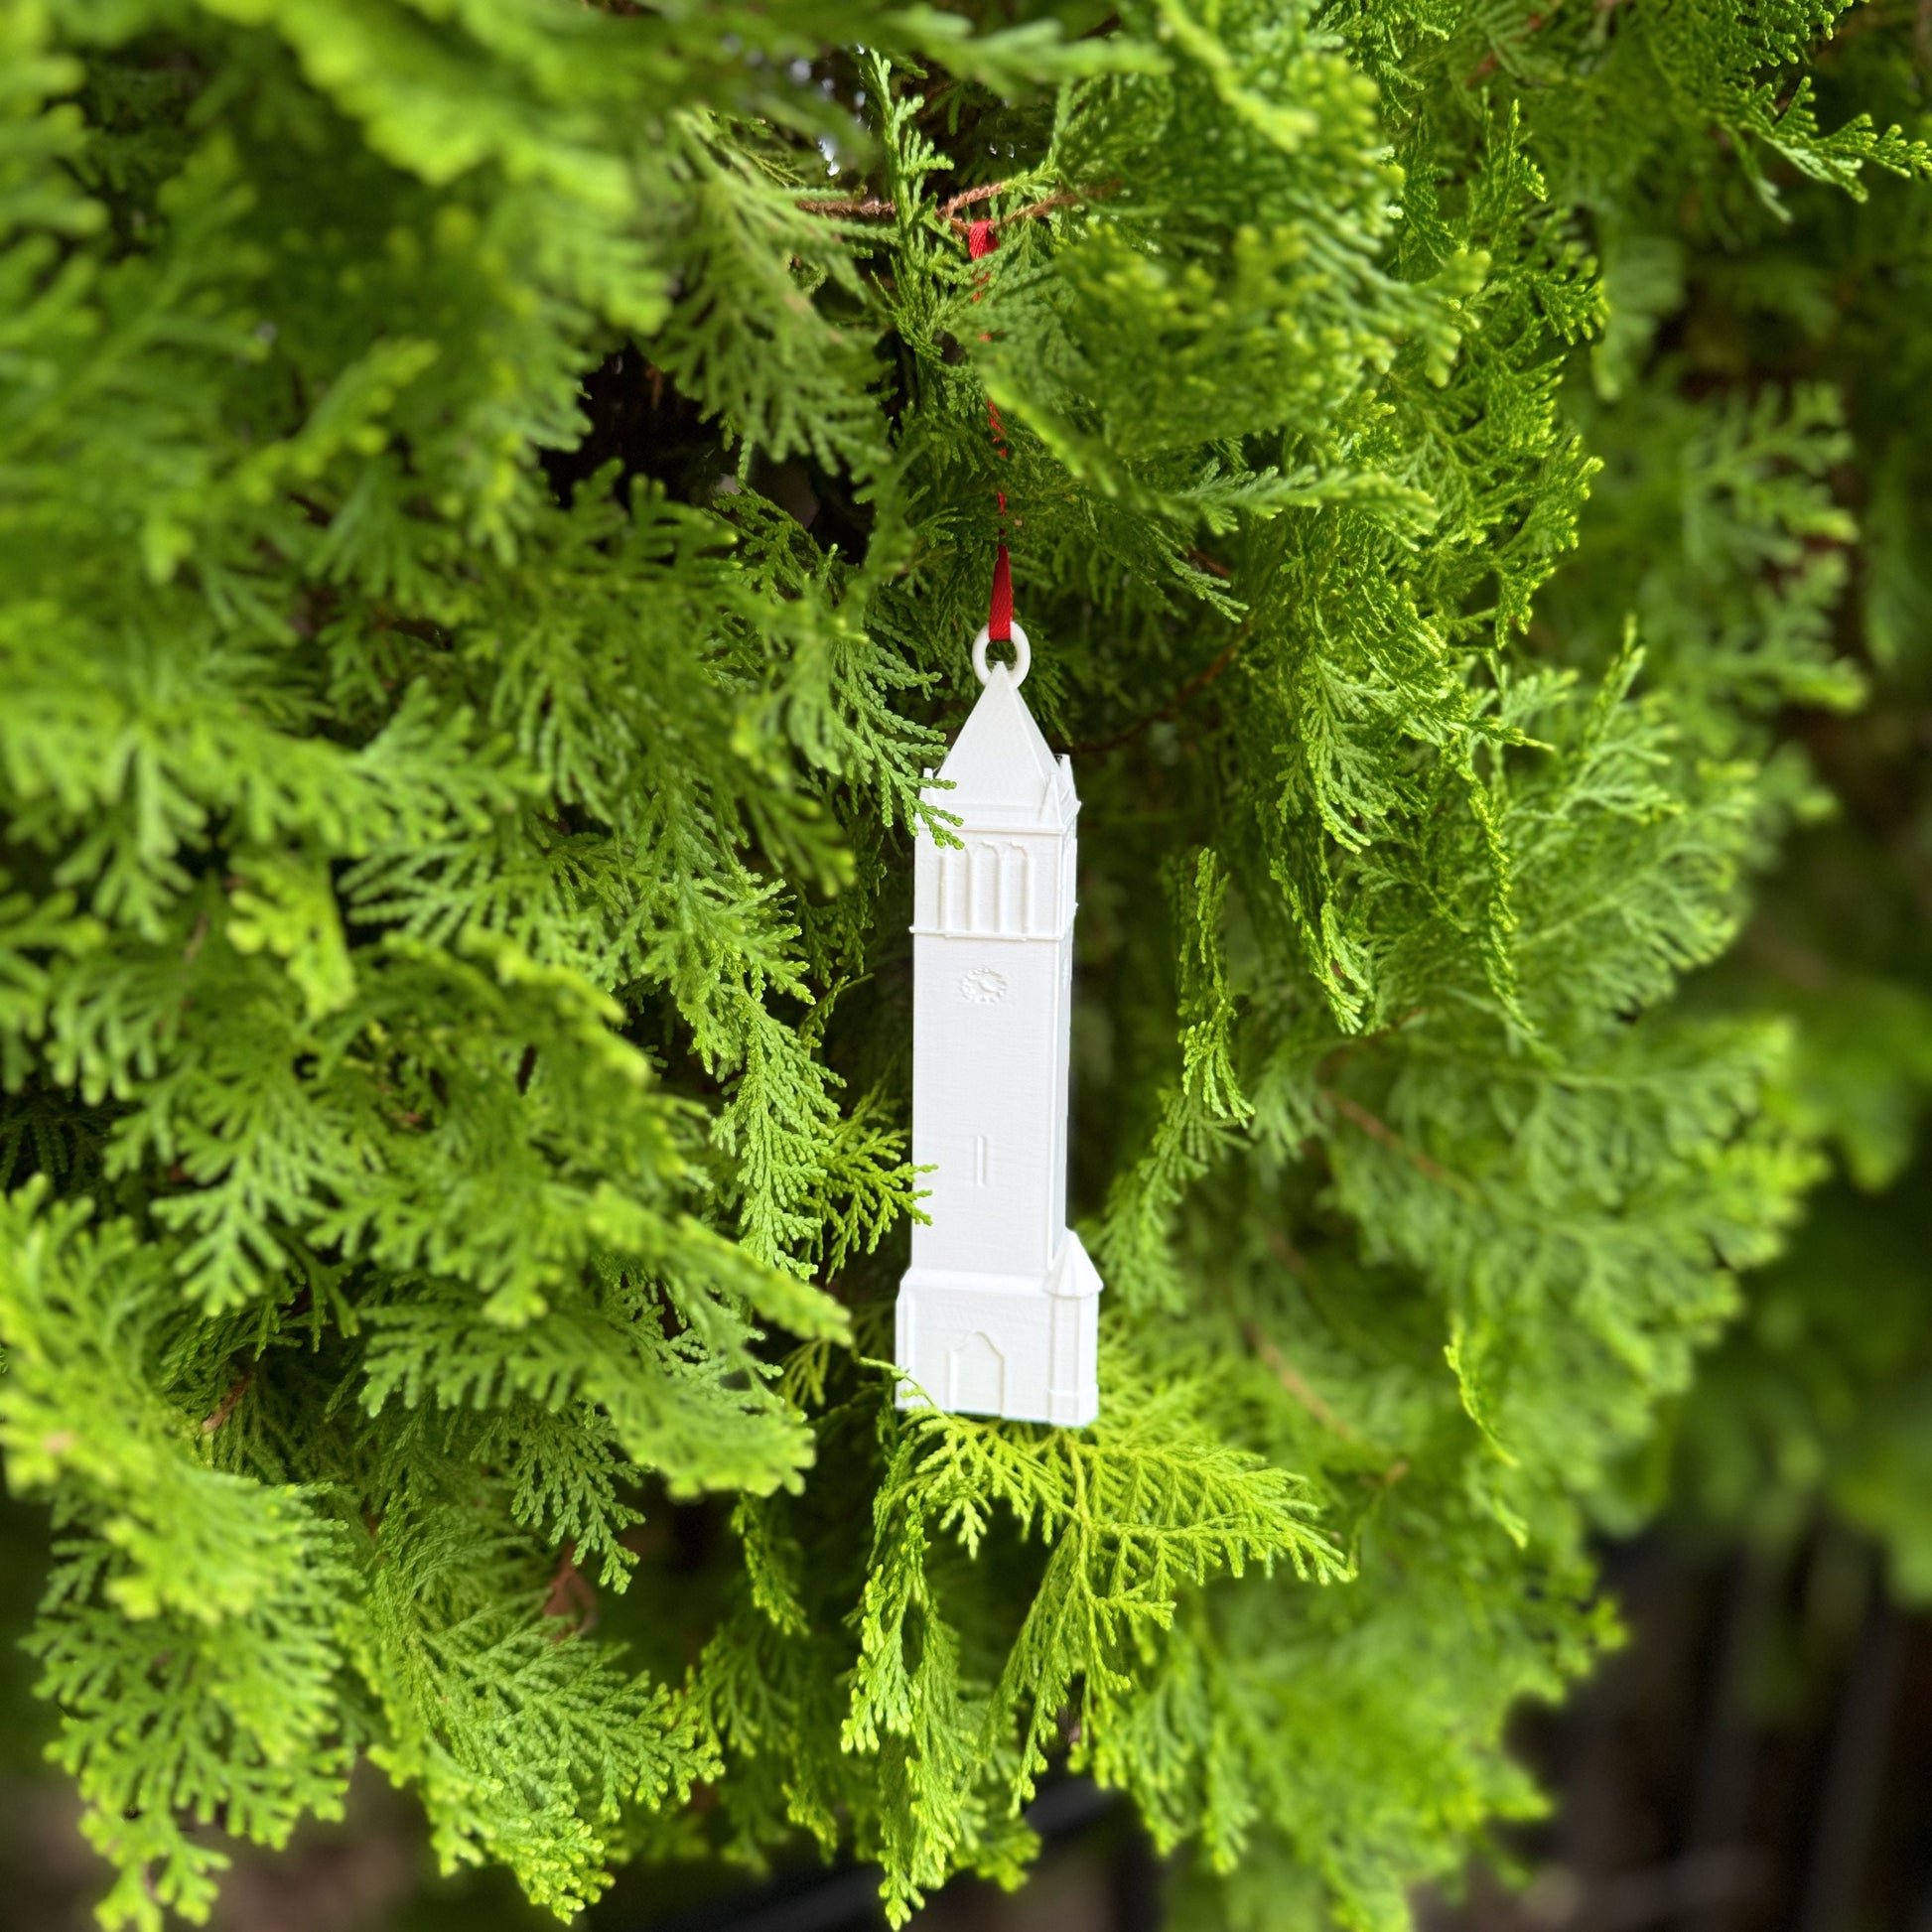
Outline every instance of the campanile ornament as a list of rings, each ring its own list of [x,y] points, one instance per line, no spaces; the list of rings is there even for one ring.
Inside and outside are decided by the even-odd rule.
[[[1077,801],[1068,758],[1055,759],[1020,693],[1032,659],[1026,631],[1012,623],[1013,666],[987,664],[987,627],[973,644],[974,668],[984,688],[958,739],[925,799],[958,817],[959,846],[943,848],[923,829],[915,845],[913,1161],[926,1174],[928,1225],[913,1225],[911,1259],[897,1302],[897,1361],[912,1380],[900,1385],[899,1406],[920,1406],[920,1391],[944,1409],[1074,1427],[1098,1415],[1096,1362],[1098,1274],[1065,1219],[1069,1044]]]

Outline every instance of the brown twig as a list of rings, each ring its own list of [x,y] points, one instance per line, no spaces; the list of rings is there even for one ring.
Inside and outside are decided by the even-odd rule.
[[[817,215],[856,217],[891,217],[897,214],[896,204],[889,199],[872,198],[864,200],[799,201],[796,205],[801,211]]]
[[[1492,48],[1490,52],[1481,59],[1465,77],[1463,84],[1470,85],[1494,72],[1501,63],[1501,49]],[[1520,38],[1527,38],[1540,30],[1546,23],[1548,15],[1541,13],[1532,13],[1525,20]]]
[[[1244,1331],[1251,1348],[1273,1373],[1287,1391],[1299,1401],[1317,1422],[1344,1440],[1353,1440],[1354,1432],[1310,1385],[1271,1337],[1253,1320],[1244,1323]]]
[[[1217,679],[1225,671],[1247,639],[1246,625],[1208,665],[1188,679],[1160,707],[1124,729],[1104,739],[1081,742],[1065,749],[1073,756],[1100,755],[1118,749],[1151,728],[1154,724],[1171,720],[1194,697]]]
[[[565,1636],[586,1634],[597,1625],[600,1607],[596,1587],[576,1565],[574,1541],[566,1540],[562,1545],[559,1562],[540,1612],[544,1617],[568,1622],[571,1628],[558,1631],[552,1641],[561,1641]]]
[[[898,212],[896,202],[885,198],[834,200],[799,200],[794,206],[808,214],[848,218],[895,218]],[[1059,207],[1074,206],[1116,191],[1119,184],[1110,182],[1090,189],[1061,190],[992,219],[990,225],[996,229],[1038,216]],[[936,212],[955,233],[966,234],[972,225],[958,210],[1007,191],[1012,184],[1002,181],[966,190],[939,205]]]
[[[1839,978],[1835,967],[1822,956],[1792,941],[1760,921],[1747,928],[1739,950],[1759,960],[1770,970],[1791,984],[1807,992],[1822,994],[1831,990]]]
[[[991,220],[989,225],[996,229],[1040,215],[1057,207],[1075,206],[1108,191],[1104,188],[1090,191],[1057,191],[1050,195]],[[968,233],[973,224],[955,215],[948,222],[955,232]]]
[[[1289,1272],[1299,1278],[1306,1279],[1309,1273],[1308,1259],[1292,1244],[1284,1233],[1277,1229],[1271,1229],[1266,1236],[1267,1245]]]
[[[1003,180],[962,191],[941,204],[938,211],[943,218],[951,219],[962,208],[980,201],[990,199],[1006,192],[1011,185],[1010,181]]]
[[[1461,1193],[1468,1192],[1468,1183],[1459,1175],[1445,1168],[1431,1157],[1413,1146],[1379,1117],[1344,1093],[1326,1087],[1319,1089],[1341,1115],[1379,1144],[1402,1157],[1428,1177]]]
[[[800,201],[796,205],[802,211],[819,214],[883,218],[897,216],[897,203],[888,198],[870,198],[863,200],[818,200]],[[953,220],[960,208],[1005,192],[1011,184],[1006,180],[966,190],[940,205],[937,213],[956,226],[963,225]]]
[[[203,1423],[201,1428],[203,1436],[210,1436],[218,1431],[231,1416],[252,1382],[254,1371],[251,1367],[241,1373],[223,1396],[212,1413]]]

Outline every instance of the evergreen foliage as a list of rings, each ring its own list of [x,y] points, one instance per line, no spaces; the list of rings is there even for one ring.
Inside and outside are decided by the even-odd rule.
[[[515,0],[15,0],[0,6],[0,1445],[10,1488],[49,1501],[61,1544],[32,1644],[121,1928],[207,1917],[231,1836],[276,1847],[367,1757],[420,1798],[445,1866],[493,1862],[567,1917],[628,1857],[762,1856],[797,1833],[880,1861],[896,1919],[959,1868],[1019,1880],[1037,1778],[1065,1761],[1130,1794],[1162,1848],[1188,1847],[1177,1908],[1197,1924],[1400,1926],[1407,1892],[1538,1800],[1499,1742],[1517,1699],[1558,1696],[1614,1635],[1587,1555],[1590,1524],[1642,1501],[1639,1456],[1836,1148],[1870,1181],[1897,1171],[1932,1058],[1833,1090],[1834,1026],[1932,1038],[1913,995],[1875,973],[1808,1019],[1739,977],[1678,990],[1736,934],[1752,877],[1826,795],[1776,714],[1859,702],[1843,609],[1857,524],[1832,483],[1850,448],[1868,453],[1866,656],[1893,663],[1924,627],[1921,454],[1884,397],[1852,396],[1819,234],[1862,267],[1924,245],[1910,49],[1828,0],[1461,6],[1450,0],[1157,0],[1003,17],[842,0],[643,7]],[[1075,754],[1084,800],[1075,1192],[1107,1283],[1100,1424],[1077,1435],[892,1409],[890,1303],[920,1181],[907,1161],[909,865],[920,779],[968,705],[1001,492],[1046,728]],[[1729,306],[1819,345],[1755,390],[1678,319]],[[1920,357],[1904,293],[1868,338]],[[969,261],[965,218],[993,219],[1000,247]]]
[[[1789,1254],[1754,1286],[1746,1315],[1702,1374],[1696,1399],[1672,1417],[1655,1469],[1673,1468],[1679,1513],[1776,1545],[1796,1542],[1822,1508],[1880,1539],[1893,1594],[1921,1603],[1932,1588],[1932,1524],[1926,1517],[1928,1335],[1923,1316],[1928,1225],[1923,1118],[1932,1092],[1932,962],[1926,951],[1928,806],[1922,731],[1929,669],[1928,486],[1921,429],[1927,369],[1921,290],[1932,236],[1920,197],[1883,187],[1864,204],[1796,200],[1790,222],[1755,221],[1705,258],[1677,243],[1669,257],[1674,344],[1653,374],[1592,426],[1592,444],[1606,453],[1576,569],[1554,588],[1581,594],[1548,607],[1553,621],[1576,627],[1612,574],[1645,581],[1645,635],[1682,640],[1699,659],[1734,662],[1777,626],[1792,632],[1779,682],[1763,681],[1743,743],[1757,754],[1780,713],[1766,832],[1801,821],[1777,874],[1762,885],[1750,928],[1707,996],[1729,1007],[1781,1008],[1794,1035],[1771,1104],[1830,1152],[1836,1173]],[[1927,46],[1894,20],[1841,45],[1820,75],[1823,99],[1908,115],[1920,109]],[[1832,717],[1855,696],[1854,679],[1871,688],[1863,714]],[[1738,396],[1740,368],[1760,387],[1753,402]]]

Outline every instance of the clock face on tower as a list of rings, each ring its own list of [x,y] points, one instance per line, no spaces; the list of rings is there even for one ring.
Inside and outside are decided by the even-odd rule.
[[[995,968],[982,966],[971,969],[963,975],[960,984],[961,995],[969,1002],[979,1005],[989,1005],[1004,999],[1009,989],[1009,983],[1005,975]]]

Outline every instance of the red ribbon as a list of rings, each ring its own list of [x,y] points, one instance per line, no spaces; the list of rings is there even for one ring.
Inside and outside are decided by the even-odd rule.
[[[1004,538],[1007,517],[1006,492],[997,490],[1002,539],[997,546],[987,627],[990,641],[1010,641],[1013,616],[1013,600],[1009,554]],[[979,219],[968,223],[969,258],[976,261],[990,254],[997,244],[993,220]],[[996,402],[988,398],[988,419],[995,455],[1003,461],[1011,456]],[[982,299],[986,279],[983,273],[972,297],[975,303]],[[981,341],[991,340],[989,332],[982,332]]]
[[[1002,543],[997,547],[988,621],[989,640],[1010,641],[1013,613],[1013,598],[1009,557],[1006,544]]]

